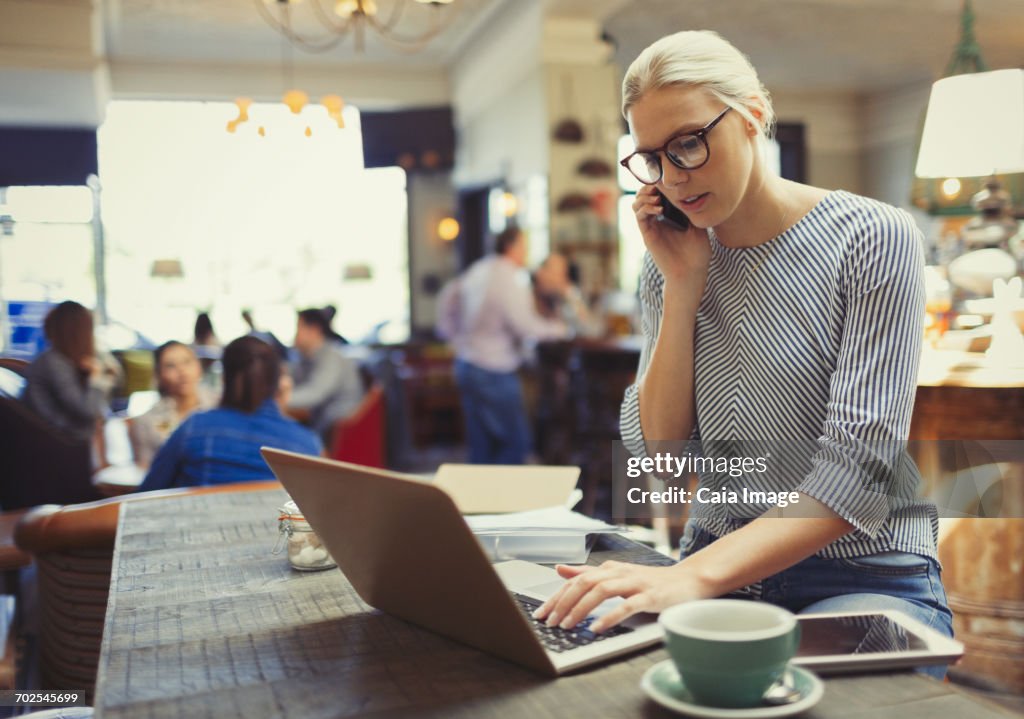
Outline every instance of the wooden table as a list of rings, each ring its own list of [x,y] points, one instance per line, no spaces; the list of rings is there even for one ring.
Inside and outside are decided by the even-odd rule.
[[[1015,463],[1002,466],[1000,484],[987,491],[1001,498],[1002,518],[944,520],[938,552],[944,569],[943,580],[954,619],[954,630],[968,651],[963,661],[951,673],[960,679],[1012,692],[1024,692],[1024,568],[1019,560],[1024,551],[1024,470],[1017,450]],[[1024,367],[1002,367],[986,362],[984,354],[934,350],[923,353],[909,444],[925,483],[925,491],[943,497],[960,475],[969,476],[972,465],[992,462],[985,451],[967,450],[979,440],[999,440],[989,446],[1024,440]]]
[[[660,648],[566,678],[551,680],[377,612],[361,601],[338,570],[306,574],[291,570],[285,557],[269,554],[277,536],[276,510],[285,495],[278,490],[128,503],[122,509],[95,701],[97,717],[172,717],[195,718],[436,716],[441,717],[673,717],[645,697],[638,685],[642,672],[668,655]],[[891,717],[901,719],[950,717],[1005,718],[1011,713],[969,697],[949,685],[910,673],[828,680],[825,698],[807,717]],[[624,556],[624,552],[597,549],[591,561]],[[409,560],[415,562],[417,537],[409,535]]]

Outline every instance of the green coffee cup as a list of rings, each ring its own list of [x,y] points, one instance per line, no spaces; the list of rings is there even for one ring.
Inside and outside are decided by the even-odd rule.
[[[768,603],[741,600],[713,599],[688,602],[671,607],[660,614],[659,621],[665,632],[666,646],[685,686],[696,701],[707,706],[730,708],[746,708],[759,706],[766,691],[782,674],[788,662],[795,655],[800,639],[800,628],[793,613]]]

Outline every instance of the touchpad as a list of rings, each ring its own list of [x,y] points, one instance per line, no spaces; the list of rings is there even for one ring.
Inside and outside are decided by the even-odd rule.
[[[503,584],[511,591],[541,599],[545,599],[556,591],[565,582],[554,569],[530,562],[519,560],[512,560],[493,564],[493,566]],[[534,596],[533,591],[529,591],[535,587],[550,587],[546,596]]]

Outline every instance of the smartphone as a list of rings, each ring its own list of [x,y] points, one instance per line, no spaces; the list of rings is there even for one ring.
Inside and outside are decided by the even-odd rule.
[[[687,231],[690,227],[690,221],[684,212],[679,209],[672,203],[668,199],[660,190],[655,190],[660,199],[663,212],[657,219],[662,222],[675,229],[682,231]]]

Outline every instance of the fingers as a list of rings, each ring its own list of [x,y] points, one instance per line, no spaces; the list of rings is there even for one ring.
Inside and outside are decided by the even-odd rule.
[[[542,620],[549,616],[550,612],[561,603],[563,598],[570,589],[572,582],[567,582],[554,594],[537,609],[533,614],[534,618]],[[580,575],[590,572],[596,571],[598,567],[583,565],[576,566],[566,565],[556,565],[556,570],[562,577],[570,580]],[[558,618],[549,618],[548,626],[553,626],[558,620]]]
[[[569,629],[577,625],[593,612],[601,603],[612,597],[627,596],[639,590],[639,587],[635,579],[625,578],[616,580],[605,581],[596,585],[581,598],[568,612],[559,624],[562,629]]]
[[[537,619],[542,620],[549,616],[550,612],[560,601],[570,584],[566,583],[536,610],[533,612],[533,617]],[[556,571],[563,577],[569,579],[591,570],[595,570],[595,567],[589,566],[580,566],[556,565]]]
[[[646,593],[638,593],[628,598],[620,605],[598,619],[589,628],[596,633],[600,633],[617,625],[637,613],[649,610],[648,602]]]
[[[571,565],[556,565],[556,570],[561,577],[569,579],[594,568],[586,565],[579,565],[575,566]]]
[[[623,564],[609,561],[604,563],[599,567],[581,567],[577,575],[569,581],[535,613],[536,618],[541,619],[546,618],[547,626],[554,626],[563,622],[584,596],[603,583],[614,578],[621,573]],[[590,609],[599,604],[600,600],[591,604]],[[561,571],[568,572],[574,568],[566,567]],[[583,613],[574,624],[581,620],[587,613]]]
[[[664,211],[661,203],[661,199],[653,190],[645,192],[647,188],[643,188],[635,197],[632,208],[639,222],[660,216]]]
[[[580,590],[575,581],[570,581],[565,584],[538,609],[534,613],[534,619],[545,620],[548,626],[555,626],[564,616],[570,607],[574,606],[580,595]],[[587,569],[595,569],[591,567]]]

